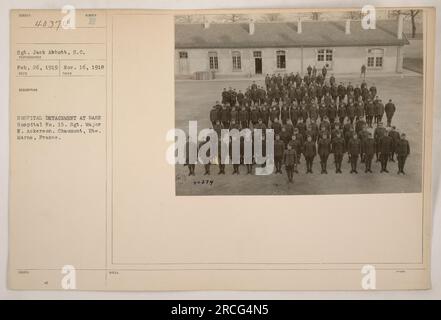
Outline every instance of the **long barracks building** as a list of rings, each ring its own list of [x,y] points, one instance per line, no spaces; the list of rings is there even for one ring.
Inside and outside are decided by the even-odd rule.
[[[217,76],[233,76],[250,77],[263,74],[296,72],[305,73],[309,65],[321,68],[325,66],[333,73],[359,73],[362,65],[366,65],[368,72],[402,72],[403,46],[409,44],[403,32],[403,19],[376,21],[376,29],[363,29],[360,21],[313,21],[254,23],[251,19],[249,23],[233,23],[175,24],[175,73],[178,78],[194,78],[197,73],[212,72]]]

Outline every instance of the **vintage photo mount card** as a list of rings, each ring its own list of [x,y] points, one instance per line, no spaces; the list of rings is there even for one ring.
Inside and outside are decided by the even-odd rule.
[[[10,15],[10,116],[9,289],[31,290],[402,290],[430,288],[431,198],[431,160],[435,43],[435,10],[431,8],[306,9],[169,11],[165,10],[91,10],[68,7],[63,10],[11,10]],[[247,159],[244,145],[248,136],[233,137],[235,130],[252,133],[253,150],[269,145],[264,162],[255,152]],[[203,162],[201,148],[215,145]],[[200,133],[203,129],[216,134],[217,140]],[[230,154],[223,156],[221,150],[223,143]],[[233,143],[238,140],[236,161]],[[191,159],[192,146],[197,157]]]

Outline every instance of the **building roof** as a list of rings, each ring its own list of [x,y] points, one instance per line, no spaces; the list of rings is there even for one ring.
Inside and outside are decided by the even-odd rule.
[[[377,20],[375,29],[363,30],[360,21],[350,21],[350,34],[345,34],[345,21],[302,21],[302,33],[297,34],[297,22],[283,22],[254,23],[255,29],[254,34],[249,34],[249,23],[211,23],[208,28],[204,28],[203,24],[175,24],[175,47],[179,49],[202,48],[254,48],[277,47],[304,47],[369,46],[401,46],[409,43],[404,34],[401,40],[397,38],[398,21],[394,20]]]

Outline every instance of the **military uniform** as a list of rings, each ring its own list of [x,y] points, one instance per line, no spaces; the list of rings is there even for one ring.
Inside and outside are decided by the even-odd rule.
[[[316,121],[318,117],[318,110],[316,106],[314,105],[312,105],[309,110],[309,117],[311,121]]]
[[[316,146],[315,142],[310,141],[306,141],[303,148],[304,148],[304,154],[306,161],[307,170],[306,173],[314,173],[312,172],[313,160],[317,153]]]
[[[276,168],[276,172],[274,173],[282,173],[282,165],[283,157],[285,149],[285,145],[282,140],[278,139],[276,139],[274,143],[274,159]]]
[[[222,91],[222,104],[225,104],[230,102],[230,95],[228,91],[224,88],[224,91]]]
[[[243,150],[242,163],[246,165],[247,170],[247,174],[251,174],[252,172],[253,161],[254,149],[254,142],[252,136],[248,137],[244,138],[246,139],[241,139],[241,150]],[[250,149],[245,148],[245,144],[249,144],[250,145]]]
[[[294,127],[292,123],[290,122],[289,122],[284,126],[285,128],[285,129],[289,136],[289,138],[290,140],[294,132]]]
[[[372,97],[375,97],[377,94],[377,88],[375,86],[371,86],[369,90]]]
[[[320,158],[321,166],[322,170],[321,171],[322,175],[323,173],[327,174],[327,162],[329,155],[331,151],[331,140],[328,138],[320,138],[318,141],[318,154]]]
[[[298,131],[302,136],[302,138],[305,134],[306,130],[306,124],[303,122],[299,122],[296,126],[296,127],[298,130]]]
[[[396,148],[398,164],[398,174],[400,173],[405,174],[404,169],[405,162],[407,157],[410,153],[410,148],[409,143],[405,138],[401,138],[398,142]]]
[[[388,135],[384,135],[381,139],[379,144],[379,148],[381,163],[381,172],[388,172],[387,168],[387,164],[390,156],[390,152],[392,151],[392,146],[393,142],[392,138]]]
[[[340,103],[338,107],[337,113],[338,115],[340,124],[343,125],[344,121],[346,117],[346,108],[343,103]]]
[[[394,114],[396,110],[396,108],[394,104],[390,101],[385,105],[385,110],[387,121],[387,126],[391,127],[391,122]]]
[[[204,175],[210,175],[210,168],[211,164],[210,157],[211,157],[210,148],[208,148],[206,152],[206,155],[208,159],[206,160],[200,157],[197,158],[202,159],[204,160],[201,160],[201,163],[204,164],[204,168],[205,170]],[[201,142],[199,145],[199,152],[201,148],[207,141],[208,143],[210,139],[208,136],[207,139],[206,138],[205,142]],[[199,153],[198,154],[199,156]]]
[[[280,110],[275,107],[274,106],[270,112],[270,118],[271,122],[274,122],[275,118],[276,119],[280,120],[279,119]]]
[[[349,141],[348,146],[348,152],[350,155],[351,168],[351,172],[349,173],[358,173],[357,170],[358,156],[360,155],[361,151],[361,143],[360,139],[352,137]]]
[[[269,125],[269,117],[270,113],[267,107],[265,106],[263,106],[260,111],[260,116],[264,124],[268,127]]]
[[[283,126],[279,134],[280,138],[283,142],[285,147],[286,148],[288,144],[291,139],[292,134],[287,131],[285,126]]]
[[[365,157],[363,148],[364,144],[364,141],[368,138],[370,133],[368,132],[364,125],[363,128],[358,132],[358,136],[361,142],[361,163],[364,163],[365,161]]]
[[[195,176],[195,165],[197,162],[197,152],[198,148],[195,142],[187,141],[186,144],[186,166],[187,164],[189,170],[189,174],[187,175],[191,176],[191,175]],[[190,155],[195,151],[196,152],[196,156],[194,160],[193,157]]]
[[[216,133],[219,139],[221,136],[222,124],[221,126],[220,121],[216,121],[218,122],[213,126],[213,128]]]
[[[365,165],[365,170],[366,174],[368,172],[372,173],[371,168],[371,167],[373,156],[375,152],[375,143],[374,139],[370,136],[368,136],[362,143],[362,147]]]
[[[221,119],[220,119],[222,123],[224,128],[228,128],[229,127],[230,119],[230,111],[224,106],[221,111]]]
[[[332,75],[331,74],[330,80],[329,80],[331,85],[335,85],[336,81],[335,77]]]
[[[337,88],[339,100],[341,101],[345,98],[346,94],[346,87],[342,84],[340,84]]]
[[[392,149],[391,151],[389,160],[395,163],[394,156],[396,152],[397,145],[400,139],[400,134],[394,129],[392,129],[389,133],[389,135],[392,139]]]
[[[239,112],[238,111],[234,106],[230,112],[230,122],[233,121],[238,122],[238,116]]]
[[[240,130],[240,125],[238,123],[237,124],[235,120],[232,120],[230,124],[229,130],[233,130],[235,129]]]
[[[336,104],[332,104],[328,107],[327,111],[327,115],[331,125],[333,125],[336,117],[337,115],[337,109],[335,105]]]
[[[266,90],[268,91],[270,87],[271,81],[271,79],[269,75],[267,74],[265,77],[265,82]]]
[[[295,150],[293,149],[289,149],[285,151],[284,158],[285,167],[287,174],[289,182],[293,182],[293,172],[297,172],[296,166],[297,160],[297,155]]]
[[[348,118],[349,118],[351,124],[353,124],[355,117],[355,107],[351,102],[347,107],[346,113]]]
[[[245,108],[242,108],[239,112],[238,119],[239,117],[239,122],[242,128],[242,129],[250,127],[249,126],[249,120],[248,113]]]
[[[363,117],[365,116],[365,110],[363,102],[359,101],[355,103],[355,109],[356,119],[358,120]]]
[[[273,122],[271,125],[271,127],[274,131],[274,135],[278,135],[281,131],[282,125],[277,121],[278,122]]]
[[[346,151],[348,151],[349,143],[349,142],[352,138],[354,133],[352,126],[344,130],[344,135]],[[348,153],[349,159],[350,157],[350,153]]]
[[[219,117],[219,111],[215,105],[210,111],[210,120],[213,126],[215,125],[218,120],[220,120]]]
[[[261,121],[255,125],[253,129],[254,131],[254,129],[258,129],[262,130],[262,135],[265,135],[266,133],[266,129],[267,129],[266,125],[262,122]]]
[[[345,148],[345,143],[344,138],[336,136],[332,141],[331,148],[331,150],[334,155],[334,160],[336,169],[336,173],[342,173],[341,170],[341,166],[344,152]]]
[[[289,119],[289,109],[285,106],[284,106],[281,111],[281,117],[280,115],[283,126],[284,125],[286,124],[288,119]]]
[[[379,123],[381,122],[385,111],[385,108],[382,102],[377,100],[377,101],[374,102],[376,113],[376,122]]]
[[[309,124],[310,128],[311,134],[313,142],[316,142],[318,138],[319,132],[319,127],[315,121],[313,121]]]
[[[231,162],[233,165],[233,175],[235,174],[239,175],[240,174],[239,170],[241,159],[241,158],[243,155],[243,150],[241,153],[241,141],[236,138],[232,138],[229,144],[229,154]],[[234,157],[233,153],[234,149],[234,145],[237,145],[239,142],[239,157]],[[241,154],[242,152],[242,156]]]
[[[292,125],[296,125],[298,121],[299,115],[299,111],[297,106],[295,106],[291,108],[290,112],[291,122],[294,124]]]
[[[320,134],[325,133],[329,135],[331,131],[331,125],[329,121],[325,119],[320,123],[319,128]]]
[[[366,124],[366,123],[363,118],[358,119],[355,125],[355,132],[358,134],[365,128]]]
[[[303,123],[307,123],[306,122],[308,118],[308,111],[306,107],[307,106],[304,106],[300,108],[299,112],[301,119],[302,117]]]
[[[297,136],[293,135],[296,137],[296,139],[291,139],[289,143],[288,143],[291,147],[292,149],[296,151],[297,159],[296,163],[299,164],[300,160],[301,154],[303,151],[303,142],[297,138]]]
[[[369,100],[366,104],[366,111],[365,109],[366,117],[366,121],[369,127],[372,128],[373,118],[375,114],[374,107],[373,103],[370,101]]]
[[[378,126],[376,127],[374,131],[374,139],[376,143],[376,159],[378,163],[379,159],[380,148],[379,148],[381,140],[384,135],[386,135],[386,130],[384,127]]]
[[[225,162],[226,164],[228,160],[227,156],[222,154],[222,149],[227,150],[228,146],[222,139],[219,139],[218,144],[218,152],[217,154],[218,158],[219,170],[218,175],[224,174],[225,176]]]
[[[235,106],[237,101],[237,93],[234,88],[234,90],[230,90],[230,104],[231,106]]]
[[[327,106],[324,104],[323,104],[319,106],[318,112],[320,119],[320,121],[324,121],[323,120],[327,113]]]
[[[255,107],[251,109],[250,116],[250,121],[253,125],[254,127],[258,122],[259,117],[260,119],[260,114],[258,110]]]
[[[237,101],[239,105],[239,106],[243,106],[245,99],[245,97],[243,93],[239,90],[238,94],[237,95]]]
[[[327,69],[326,66],[323,66],[322,70],[322,74],[323,78],[326,78],[327,73]]]

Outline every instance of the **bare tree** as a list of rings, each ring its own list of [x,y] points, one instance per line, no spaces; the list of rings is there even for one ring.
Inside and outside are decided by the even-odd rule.
[[[191,15],[183,15],[179,16],[176,16],[175,22],[178,23],[192,23],[193,21],[193,16]]]
[[[312,20],[319,20],[320,16],[320,12],[313,12],[312,15]]]
[[[415,38],[416,32],[416,27],[415,18],[420,12],[420,10],[410,10],[410,14],[412,27],[412,38]]]
[[[391,16],[397,16],[401,14],[402,15],[406,17],[410,18],[411,22],[411,27],[412,31],[411,36],[413,38],[415,38],[416,34],[416,23],[415,19],[417,15],[422,11],[420,10],[394,10],[391,12]]]
[[[347,13],[347,17],[352,20],[361,19],[362,17],[362,12],[360,11],[350,11]]]
[[[233,23],[238,21],[240,19],[240,15],[236,14],[232,14],[228,17],[230,17],[231,22],[233,22]]]
[[[266,19],[264,20],[271,22],[280,21],[281,19],[281,18],[280,14],[276,13],[271,13],[273,14],[266,14],[264,18]]]

